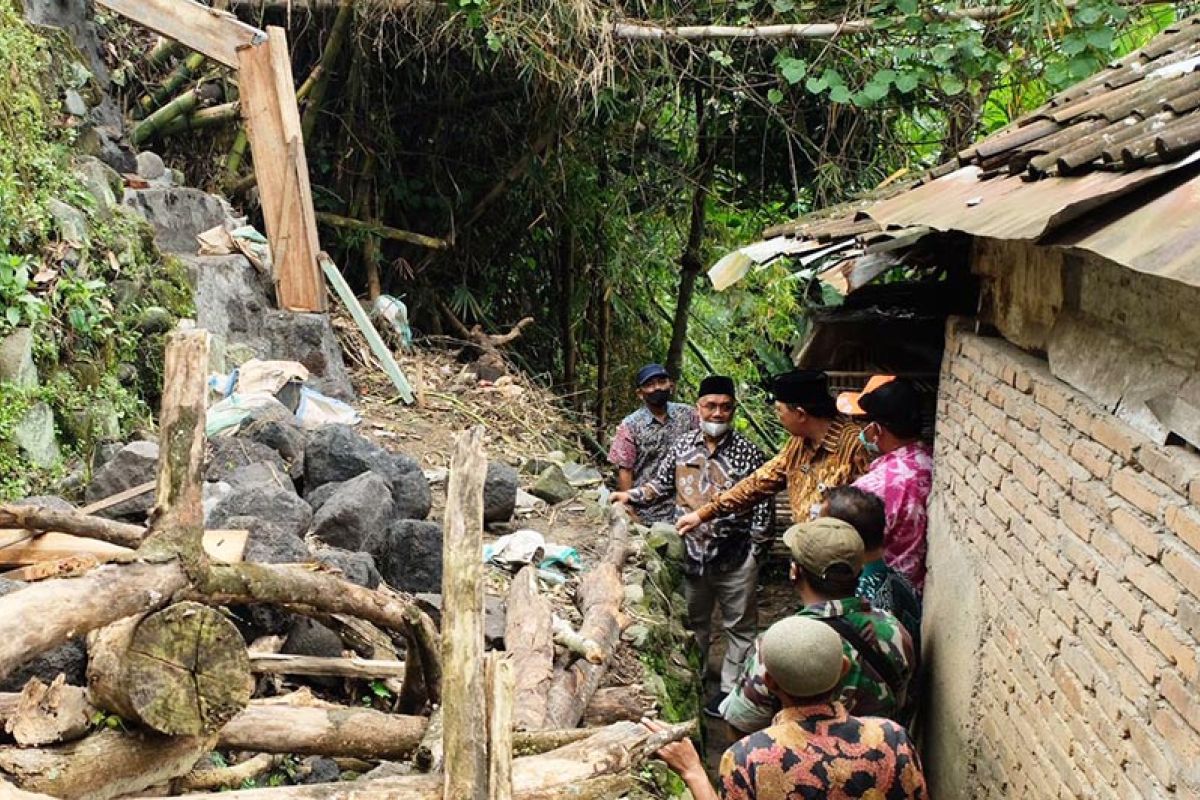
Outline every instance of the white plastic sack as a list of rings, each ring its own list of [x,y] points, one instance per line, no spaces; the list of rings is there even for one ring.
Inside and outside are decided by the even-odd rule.
[[[304,429],[314,430],[328,424],[340,424],[355,425],[362,421],[354,408],[345,403],[303,386],[300,395],[300,399],[295,415]]]
[[[494,542],[485,545],[483,549],[484,562],[495,562],[508,565],[527,564],[532,562],[545,552],[547,546],[543,534],[533,529],[522,529],[513,533],[502,536]]]
[[[302,382],[308,379],[309,375],[308,369],[298,362],[278,360],[265,361],[255,358],[247,361],[237,369],[236,392],[242,394],[267,393],[273,395],[278,393],[285,385],[294,380]]]
[[[207,436],[215,436],[235,429],[256,410],[277,407],[285,416],[291,412],[270,393],[243,394],[235,393],[213,405],[207,412],[205,429]]]

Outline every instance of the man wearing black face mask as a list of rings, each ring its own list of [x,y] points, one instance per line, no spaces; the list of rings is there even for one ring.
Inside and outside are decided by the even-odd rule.
[[[773,503],[765,500],[737,513],[720,516],[697,527],[685,537],[686,557],[682,565],[690,628],[695,635],[706,665],[714,605],[719,604],[727,645],[721,671],[721,689],[705,708],[706,713],[719,717],[718,708],[728,691],[732,688],[757,631],[756,585],[759,560],[770,545]],[[639,505],[670,497],[680,514],[698,509],[767,462],[762,451],[730,426],[736,409],[734,381],[724,376],[710,376],[701,381],[697,408],[701,428],[679,438],[652,478],[632,490],[614,493],[611,500]]]
[[[651,479],[677,439],[698,428],[698,419],[694,409],[684,404],[669,402],[675,387],[666,369],[658,364],[648,364],[638,371],[636,392],[644,406],[628,415],[619,425],[609,452],[609,461],[618,468],[618,489],[624,492]],[[675,508],[670,495],[641,506],[637,510],[642,520],[648,524],[655,522],[675,522]]]

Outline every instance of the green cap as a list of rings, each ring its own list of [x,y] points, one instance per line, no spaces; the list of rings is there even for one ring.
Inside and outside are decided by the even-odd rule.
[[[839,683],[842,672],[843,646],[841,636],[827,624],[815,619],[792,615],[772,625],[764,634],[760,643],[764,669],[785,693],[797,698],[813,697],[827,693]]]
[[[861,537],[852,525],[844,521],[829,517],[823,517],[812,521],[791,526],[783,535],[783,539],[791,553],[792,558],[807,572],[817,577],[826,578],[830,569],[841,564],[857,576],[861,571],[864,553],[864,547]]]

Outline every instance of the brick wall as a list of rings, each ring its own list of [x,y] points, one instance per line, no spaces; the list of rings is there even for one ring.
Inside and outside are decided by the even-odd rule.
[[[975,336],[950,324],[939,392],[934,494],[931,500],[931,549],[926,621],[931,671],[930,762],[936,797],[1118,798],[1200,797],[1200,516],[1200,460],[1178,448],[1157,446],[1049,373],[1044,363],[1000,339]]]

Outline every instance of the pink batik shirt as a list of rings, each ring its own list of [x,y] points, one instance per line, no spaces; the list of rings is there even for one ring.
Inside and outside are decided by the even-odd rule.
[[[886,563],[906,575],[918,591],[922,591],[926,572],[927,503],[932,484],[933,458],[931,448],[923,442],[916,442],[897,449],[874,460],[866,473],[852,484],[877,496],[884,500],[886,519],[884,554]]]

